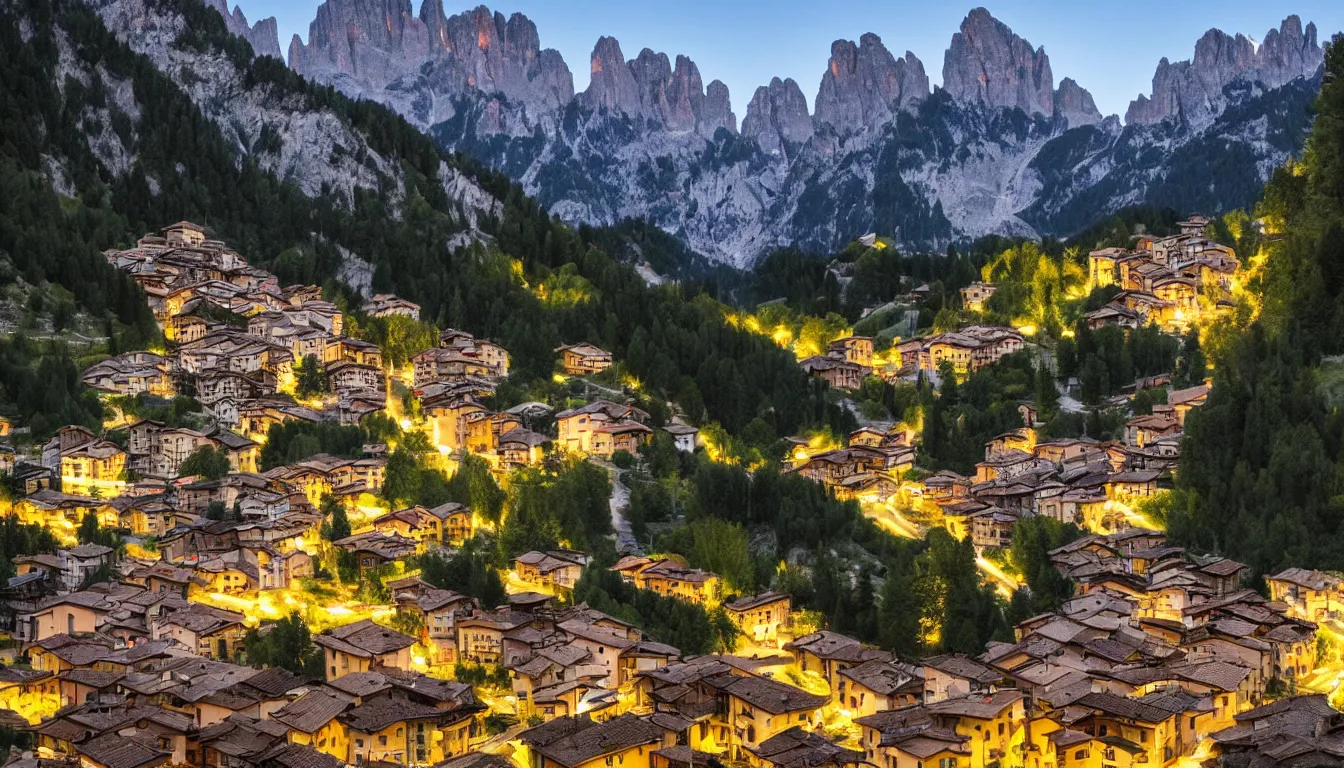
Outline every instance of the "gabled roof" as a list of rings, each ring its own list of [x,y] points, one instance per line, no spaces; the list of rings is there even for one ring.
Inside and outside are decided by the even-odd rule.
[[[272,713],[271,718],[297,731],[305,733],[314,733],[347,709],[353,706],[353,701],[348,697],[328,688],[316,688]]]
[[[375,733],[395,723],[416,720],[438,719],[443,713],[436,707],[415,702],[404,696],[383,696],[364,703],[339,715],[337,719],[353,730],[365,733]]]
[[[376,624],[371,620],[367,619],[358,622],[325,631],[313,637],[314,643],[326,648],[356,656],[367,658],[393,652],[415,645],[416,639],[391,629]]]
[[[660,743],[664,733],[662,728],[642,718],[627,714],[598,724],[585,717],[561,718],[522,732],[518,739],[531,745],[534,751],[562,766],[575,766],[606,755],[616,754],[632,747]]]

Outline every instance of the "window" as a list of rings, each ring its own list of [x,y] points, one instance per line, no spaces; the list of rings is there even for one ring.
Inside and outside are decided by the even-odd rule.
[[[379,738],[379,746],[386,746],[388,742],[387,737],[388,736],[382,735]]]
[[[1077,760],[1083,760],[1087,759],[1089,752],[1085,749],[1075,751],[1073,757]]]
[[[362,748],[364,747],[364,743],[363,739],[356,739],[355,742],[357,748]]]

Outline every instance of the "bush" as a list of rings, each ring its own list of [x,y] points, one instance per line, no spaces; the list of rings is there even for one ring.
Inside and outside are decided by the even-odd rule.
[[[633,455],[624,449],[618,449],[612,454],[611,459],[612,463],[617,467],[621,469],[628,469],[633,467],[635,463],[635,459]]]

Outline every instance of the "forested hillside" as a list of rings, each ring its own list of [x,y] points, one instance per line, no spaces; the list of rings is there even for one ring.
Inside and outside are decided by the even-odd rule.
[[[1171,536],[1197,549],[1216,550],[1249,563],[1262,575],[1290,565],[1344,570],[1344,405],[1323,386],[1344,352],[1344,48],[1338,36],[1329,50],[1314,130],[1302,160],[1274,173],[1258,212],[1266,224],[1265,242],[1252,264],[1252,282],[1263,300],[1257,316],[1243,328],[1228,328],[1213,336],[1213,385],[1207,406],[1192,416],[1182,448],[1182,466],[1168,519]]]
[[[163,14],[182,14],[184,26],[173,47],[229,60],[242,74],[241,86],[273,100],[334,114],[366,144],[364,162],[385,169],[377,192],[355,186],[350,196],[329,188],[314,196],[263,167],[279,136],[241,150],[172,79],[110,34],[94,12],[77,0],[1,4],[5,181],[0,246],[24,273],[67,286],[90,312],[109,312],[144,340],[153,326],[136,287],[104,265],[99,251],[181,218],[201,221],[253,261],[274,271],[285,282],[323,282],[336,294],[344,290],[333,279],[351,253],[373,265],[370,291],[392,291],[422,305],[428,319],[498,340],[512,352],[521,381],[549,378],[556,345],[583,338],[610,349],[649,390],[662,393],[737,432],[759,416],[778,434],[845,419],[802,374],[791,355],[765,339],[728,326],[720,304],[689,289],[649,287],[637,273],[591,243],[627,243],[628,235],[589,232],[588,238],[550,218],[515,185],[461,157],[445,155],[425,136],[382,106],[353,102],[331,90],[310,85],[271,58],[254,58],[247,44],[229,34],[219,16],[196,0],[154,3]],[[470,215],[448,192],[460,174],[496,199],[492,215]],[[557,278],[581,287],[565,302],[542,298],[540,287]]]

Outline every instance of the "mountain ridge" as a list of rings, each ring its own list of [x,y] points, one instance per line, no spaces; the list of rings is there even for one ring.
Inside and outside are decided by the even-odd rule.
[[[1288,84],[1313,78],[1323,58],[1314,27],[1291,15],[1256,48],[1246,37],[1211,30],[1200,39],[1190,62],[1158,63],[1151,92],[1131,104],[1128,124],[1100,114],[1090,93],[1070,77],[1056,82],[1045,47],[1032,45],[980,7],[967,14],[944,56],[942,86],[932,86],[922,62],[908,51],[897,59],[876,33],[834,42],[811,109],[798,82],[777,78],[755,90],[739,122],[726,84],[705,81],[693,60],[645,49],[629,60],[615,38],[600,37],[590,57],[589,87],[576,92],[569,67],[556,50],[543,48],[536,26],[522,14],[504,15],[484,7],[447,17],[439,0],[424,0],[416,15],[409,0],[327,0],[319,8],[306,44],[296,36],[290,46],[290,68],[320,84],[384,103],[455,151],[469,153],[514,178],[555,213],[573,222],[600,225],[642,217],[716,260],[744,267],[775,246],[792,245],[827,250],[874,229],[910,247],[940,247],[947,242],[989,234],[1034,236],[1071,234],[1073,201],[1045,194],[1087,196],[1104,211],[1151,200],[1168,181],[1169,161],[1186,145],[1223,141],[1259,180],[1300,147],[1300,138],[1284,146],[1257,137],[1253,126],[1296,122],[1309,99]],[[1241,175],[1232,189],[1210,189],[1185,201],[1190,211],[1248,204],[1254,193]],[[1217,119],[1243,98],[1264,106],[1245,126],[1228,126]],[[1037,157],[1069,157],[1062,145],[1089,147],[1087,167],[1045,167]],[[1130,153],[1149,158],[1136,178],[1107,178],[1119,168],[1135,169]],[[257,34],[223,12],[223,0],[211,0],[236,35]],[[1283,90],[1283,104],[1260,99],[1263,91]],[[1098,196],[1087,180],[1107,186],[1111,193]]]

